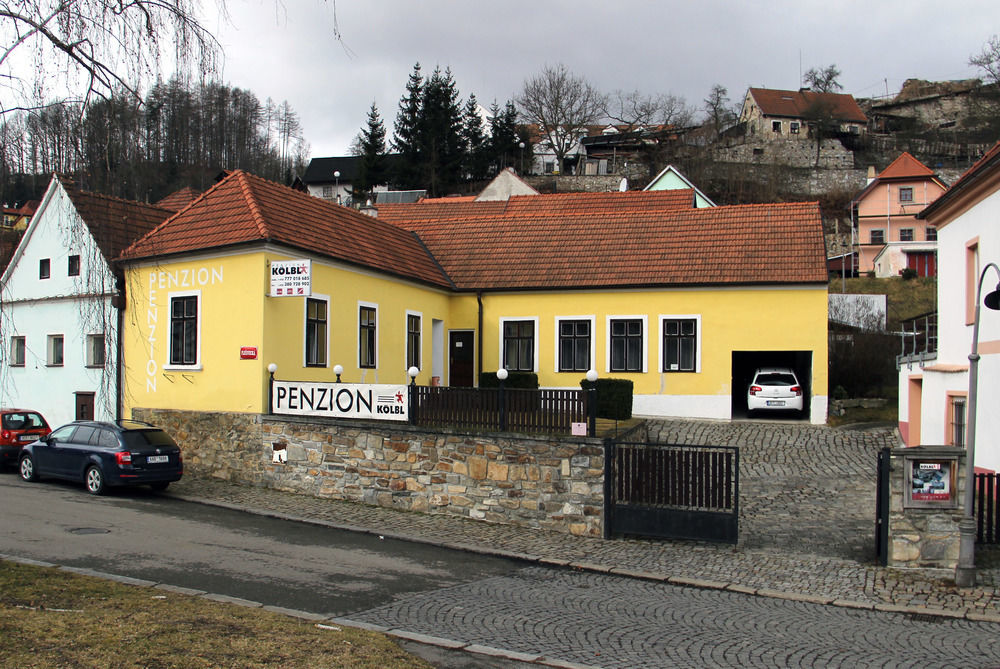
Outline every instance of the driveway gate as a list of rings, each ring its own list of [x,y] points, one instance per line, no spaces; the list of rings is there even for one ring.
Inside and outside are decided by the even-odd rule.
[[[615,442],[605,440],[605,538],[624,535],[715,541],[733,543],[738,542],[738,511],[739,451],[737,447],[715,446],[689,446]]]

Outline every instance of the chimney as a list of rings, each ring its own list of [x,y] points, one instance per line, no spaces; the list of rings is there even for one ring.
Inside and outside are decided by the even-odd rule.
[[[377,218],[378,213],[377,209],[373,204],[371,199],[368,199],[365,204],[365,205],[360,208],[359,211],[364,214],[372,217]]]
[[[867,175],[866,186],[871,184],[875,180],[876,176],[876,171],[874,165],[870,165],[867,171]]]

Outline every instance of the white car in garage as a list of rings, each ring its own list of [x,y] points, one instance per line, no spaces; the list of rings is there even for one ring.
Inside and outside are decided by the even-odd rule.
[[[777,367],[765,367],[756,369],[747,392],[747,406],[749,415],[759,411],[792,411],[801,412],[803,408],[803,390],[793,370],[789,368]]]

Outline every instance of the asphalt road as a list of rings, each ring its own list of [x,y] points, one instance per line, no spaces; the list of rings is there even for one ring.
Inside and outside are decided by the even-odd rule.
[[[187,503],[141,489],[94,499],[77,486],[55,482],[26,484],[9,472],[0,475],[0,552],[176,585],[438,637],[601,667],[887,667],[1000,667],[1000,625],[822,606],[536,565],[442,549]],[[440,667],[520,666],[432,650]]]

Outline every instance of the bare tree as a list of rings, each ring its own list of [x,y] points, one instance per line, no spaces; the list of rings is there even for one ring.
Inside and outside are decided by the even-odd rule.
[[[838,79],[841,73],[834,63],[824,68],[811,68],[804,74],[803,81],[813,90],[820,93],[834,93],[842,89]]]
[[[708,124],[709,124],[717,135],[730,123],[734,120],[736,115],[732,107],[727,88],[719,84],[715,84],[711,89],[708,96],[703,102]]]
[[[545,143],[550,145],[562,172],[566,156],[587,126],[598,121],[605,106],[604,97],[585,80],[572,74],[563,64],[546,66],[541,73],[525,81],[522,91],[514,98],[525,122],[537,124],[545,138]]]
[[[158,78],[164,60],[179,71],[213,72],[221,48],[209,31],[202,26],[197,16],[199,0],[0,0],[0,86],[5,92],[0,103],[0,115],[16,109],[31,109],[42,105],[50,90],[58,90],[70,100],[87,102],[94,97],[109,98],[114,92],[123,92],[140,101],[142,83]],[[224,0],[216,0],[224,14]]]
[[[691,121],[692,113],[683,97],[670,94],[646,95],[637,90],[630,92],[617,90],[606,97],[603,114],[614,123],[625,126],[625,132],[652,125],[686,125]]]
[[[987,42],[982,51],[978,54],[969,57],[969,64],[976,66],[985,71],[991,83],[1000,84],[1000,37],[993,35]]]
[[[838,79],[841,73],[834,63],[824,68],[810,68],[805,74],[803,80],[811,88],[813,93],[812,99],[803,114],[815,141],[816,149],[815,166],[819,167],[823,139],[827,136],[836,125],[836,106],[831,95],[842,89]]]

